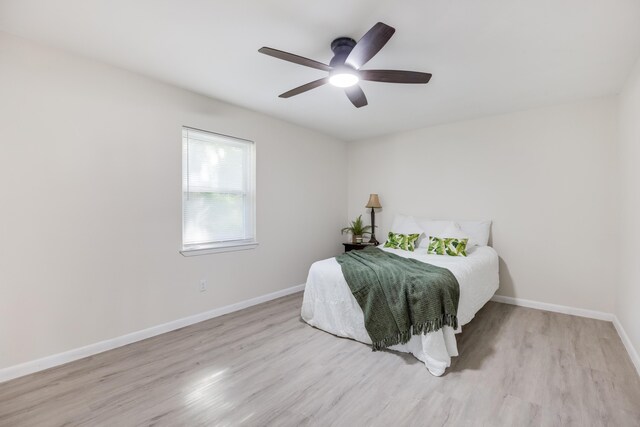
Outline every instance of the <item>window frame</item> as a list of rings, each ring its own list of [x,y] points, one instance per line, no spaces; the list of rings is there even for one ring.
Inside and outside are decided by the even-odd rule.
[[[186,142],[185,137],[185,132],[191,131],[200,132],[225,139],[249,145],[248,179],[247,183],[248,187],[245,193],[245,197],[249,197],[251,205],[247,216],[246,210],[247,219],[251,224],[253,232],[253,236],[248,239],[244,239],[204,243],[200,244],[189,244],[185,245],[185,189],[181,183],[181,219],[182,223],[181,234],[181,249],[179,252],[184,256],[195,256],[215,253],[239,251],[254,249],[258,246],[257,235],[256,204],[256,145],[255,141],[206,130],[189,126],[182,126],[181,131],[182,158],[181,175],[184,183],[186,170],[185,169],[184,146]]]

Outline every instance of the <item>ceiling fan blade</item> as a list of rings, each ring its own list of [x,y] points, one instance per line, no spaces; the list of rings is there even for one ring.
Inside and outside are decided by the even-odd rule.
[[[380,22],[378,22],[359,40],[350,53],[345,61],[346,64],[358,69],[361,67],[377,54],[389,40],[395,32],[394,28]]]
[[[288,98],[305,92],[323,85],[328,82],[328,78],[322,78],[305,84],[279,95],[279,97],[284,98]]]
[[[432,74],[412,71],[392,70],[361,70],[358,72],[360,79],[364,80],[391,83],[422,84],[428,83],[432,76]]]
[[[331,67],[327,65],[314,60],[310,59],[286,52],[271,48],[267,47],[263,47],[258,50],[261,53],[280,59],[301,65],[325,71],[331,71]]]
[[[354,106],[358,108],[368,105],[366,97],[362,89],[357,85],[353,85],[355,86],[346,87],[345,90],[347,96]]]

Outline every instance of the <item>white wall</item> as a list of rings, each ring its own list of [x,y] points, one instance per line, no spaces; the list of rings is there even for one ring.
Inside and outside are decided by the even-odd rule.
[[[340,253],[340,231],[346,217],[346,143],[296,126],[166,85],[125,71],[40,46],[0,33],[0,278],[0,368],[43,357],[303,283],[311,262]],[[179,254],[181,243],[181,129],[182,124],[253,140],[257,146],[257,230],[260,246],[255,250],[186,258]],[[210,289],[204,293],[197,291],[200,278],[208,279]]]
[[[376,217],[379,225],[378,238],[383,241],[396,212],[440,219],[489,219],[494,221],[492,233],[493,245],[501,257],[499,294],[509,296],[611,313],[614,305],[615,263],[613,240],[615,214],[611,207],[616,200],[615,189],[617,114],[615,96],[573,104],[527,111],[422,129],[349,144],[349,218],[362,213],[368,218],[365,206],[369,193],[379,193],[383,209]]]
[[[627,334],[636,351],[640,355],[640,263],[638,259],[638,252],[640,240],[640,59],[620,97],[620,104],[619,113],[620,121],[619,166],[620,206],[618,251],[620,256],[620,277],[617,293],[615,313]]]

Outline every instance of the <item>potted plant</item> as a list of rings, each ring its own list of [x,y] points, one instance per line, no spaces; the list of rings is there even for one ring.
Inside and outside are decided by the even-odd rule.
[[[343,228],[341,231],[342,234],[348,233],[352,233],[352,243],[362,243],[363,235],[367,234],[371,234],[371,226],[367,225],[365,226],[362,221],[362,214],[355,219],[355,220],[351,222],[350,226]]]

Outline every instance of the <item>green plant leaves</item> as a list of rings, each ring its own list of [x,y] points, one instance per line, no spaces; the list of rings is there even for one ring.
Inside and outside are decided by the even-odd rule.
[[[362,214],[355,219],[355,220],[351,222],[351,225],[342,229],[341,232],[342,234],[349,233],[359,236],[367,234],[371,234],[370,229],[371,231],[371,226],[368,225],[364,226],[362,219]]]

